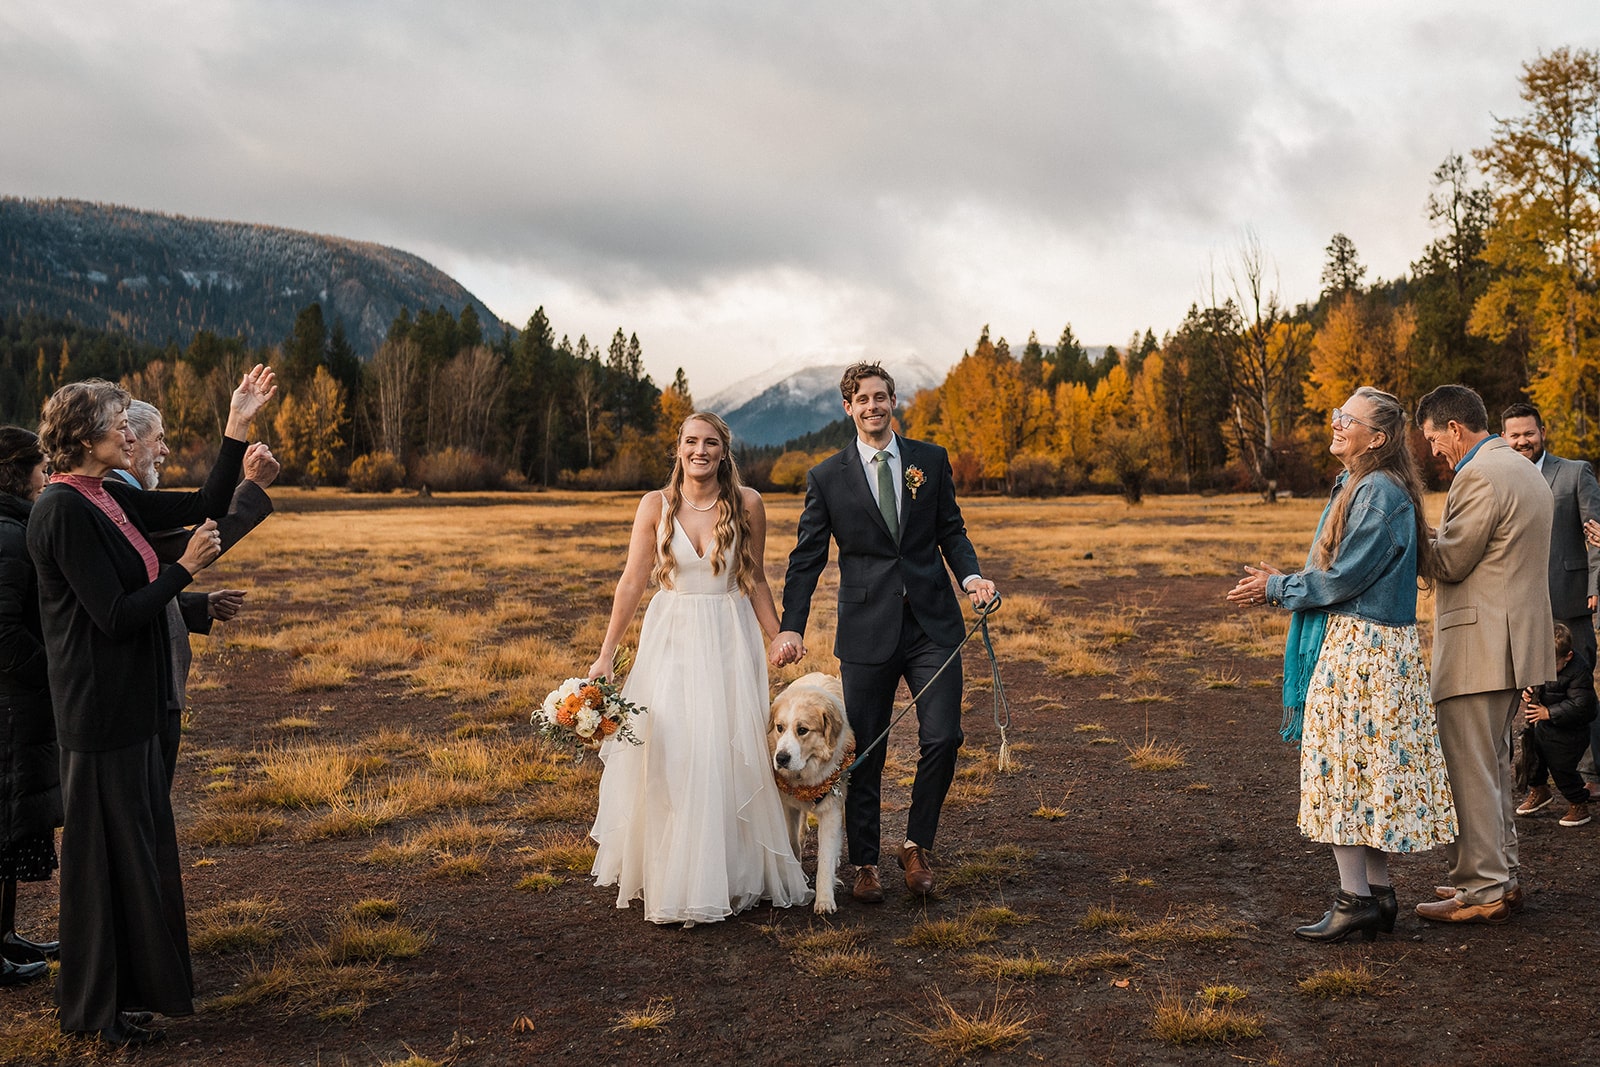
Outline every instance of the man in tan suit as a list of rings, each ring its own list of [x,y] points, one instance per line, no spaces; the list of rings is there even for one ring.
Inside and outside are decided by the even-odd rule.
[[[1416,909],[1422,918],[1444,922],[1505,922],[1521,905],[1509,740],[1522,688],[1554,678],[1556,668],[1547,572],[1554,506],[1551,492],[1540,472],[1498,436],[1487,433],[1487,410],[1477,393],[1461,385],[1445,385],[1426,395],[1418,405],[1417,420],[1435,455],[1446,458],[1456,468],[1434,544],[1438,572],[1432,686],[1441,745],[1457,810],[1460,836],[1446,850],[1451,883]]]

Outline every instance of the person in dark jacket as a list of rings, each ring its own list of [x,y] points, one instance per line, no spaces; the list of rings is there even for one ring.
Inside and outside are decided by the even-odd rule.
[[[59,771],[34,570],[26,548],[26,528],[33,501],[45,485],[45,462],[35,433],[18,427],[0,427],[0,985],[15,984],[45,975],[47,958],[56,954],[56,942],[31,942],[15,932],[18,881],[47,881],[57,866],[54,830],[62,821]]]
[[[1558,822],[1565,827],[1578,827],[1590,822],[1588,790],[1577,768],[1590,740],[1589,727],[1596,717],[1597,704],[1592,667],[1581,649],[1574,648],[1574,635],[1564,623],[1555,622],[1554,630],[1559,671],[1556,680],[1524,690],[1524,713],[1530,730],[1523,735],[1524,744],[1530,744],[1533,760],[1527,797],[1517,809],[1517,815],[1531,815],[1554,803],[1549,784],[1551,777],[1570,806]]]
[[[238,480],[250,421],[276,392],[273,373],[260,365],[245,374],[232,400],[224,438],[206,485],[198,492],[147,492],[104,475],[127,466],[135,443],[125,415],[130,395],[110,383],[94,381],[64,385],[44,404],[38,436],[55,473],[34,506],[28,528],[28,547],[35,564],[61,766],[64,827],[61,841],[60,926],[64,933],[56,993],[61,1030],[123,1045],[159,1039],[162,1031],[146,1028],[152,1013],[191,1015],[193,990],[176,835],[160,742],[173,684],[165,605],[221,553],[221,537],[215,520],[225,515]],[[200,522],[177,564],[162,567],[147,534]]]

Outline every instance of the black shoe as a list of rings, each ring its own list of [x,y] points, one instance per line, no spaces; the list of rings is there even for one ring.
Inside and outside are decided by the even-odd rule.
[[[147,1011],[120,1011],[119,1016],[120,1020],[127,1024],[140,1027],[147,1027],[154,1021],[154,1013]]]
[[[28,963],[56,959],[59,953],[59,941],[35,942],[24,938],[12,931],[0,936],[0,955],[16,963]]]
[[[1392,886],[1372,884],[1370,888],[1377,905],[1380,918],[1379,931],[1386,933],[1393,933],[1398,911],[1396,894]]]
[[[20,985],[44,976],[48,969],[48,964],[43,961],[15,963],[0,956],[0,986]]]
[[[124,1014],[119,1013],[117,1024],[99,1031],[98,1038],[102,1043],[125,1046],[143,1045],[161,1040],[164,1036],[164,1031],[157,1029],[148,1029],[127,1021]]]
[[[1297,928],[1294,935],[1306,940],[1332,943],[1341,941],[1353,933],[1360,933],[1364,941],[1373,941],[1382,922],[1378,903],[1373,896],[1360,896],[1340,890],[1336,895],[1334,905],[1317,924]]]

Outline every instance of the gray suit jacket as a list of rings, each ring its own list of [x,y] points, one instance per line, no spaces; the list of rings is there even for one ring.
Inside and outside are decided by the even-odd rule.
[[[1553,520],[1549,565],[1549,587],[1553,614],[1556,619],[1575,618],[1589,613],[1586,599],[1600,592],[1600,549],[1586,547],[1582,524],[1587,519],[1600,520],[1600,486],[1588,462],[1563,459],[1547,452],[1541,469],[1553,493],[1555,510]]]

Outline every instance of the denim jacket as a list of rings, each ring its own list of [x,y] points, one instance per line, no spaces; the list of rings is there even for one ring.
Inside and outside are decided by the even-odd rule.
[[[1363,478],[1348,511],[1345,530],[1333,562],[1327,570],[1314,569],[1315,542],[1308,556],[1306,568],[1294,574],[1269,576],[1266,593],[1270,604],[1296,611],[1311,609],[1355,617],[1388,627],[1416,624],[1417,574],[1416,516],[1409,496],[1393,478],[1381,470]],[[1324,522],[1350,475],[1347,470],[1338,476],[1323,515]]]

